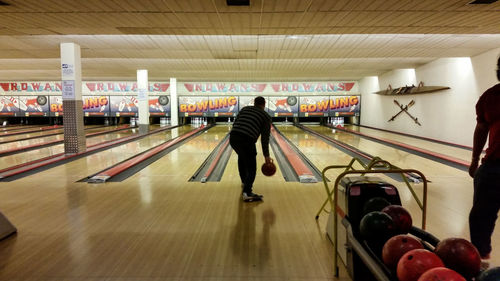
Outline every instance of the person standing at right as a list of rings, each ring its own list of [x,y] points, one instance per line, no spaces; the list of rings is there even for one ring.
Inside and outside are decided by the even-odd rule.
[[[472,156],[472,160],[469,169],[469,174],[474,180],[474,188],[473,205],[469,217],[469,225],[471,240],[472,244],[478,249],[482,259],[489,259],[492,250],[491,243],[491,239],[500,208],[500,84],[497,84],[483,93],[476,104],[477,124],[474,133]],[[483,158],[480,167],[478,161],[489,134],[489,139],[488,146],[485,157]],[[500,57],[497,63],[497,77],[500,82]]]

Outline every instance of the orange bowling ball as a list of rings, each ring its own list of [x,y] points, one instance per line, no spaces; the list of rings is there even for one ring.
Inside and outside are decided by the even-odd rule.
[[[274,175],[276,171],[276,167],[273,161],[272,161],[268,163],[264,163],[261,168],[262,173],[266,176],[272,176]]]

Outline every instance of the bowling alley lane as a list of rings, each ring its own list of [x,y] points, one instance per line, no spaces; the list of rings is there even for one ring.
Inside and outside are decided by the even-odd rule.
[[[56,135],[48,136],[40,135],[39,137],[32,139],[16,141],[11,142],[2,144],[0,144],[0,151],[10,149],[26,146],[40,144],[47,142],[58,140],[63,140],[64,136],[62,131],[60,131],[60,134]],[[85,134],[93,133],[103,131],[107,131],[115,129],[121,126],[105,126],[107,127],[99,126],[86,126]],[[28,137],[28,135],[18,135],[16,139],[22,139]],[[52,134],[49,132],[55,133],[55,131],[49,131],[45,134]],[[2,139],[4,138],[0,138],[0,142],[7,141]]]
[[[0,132],[0,142],[10,141],[14,141],[30,137],[39,137],[36,139],[32,139],[35,141],[40,138],[51,137],[58,137],[61,139],[63,138],[62,135],[64,131],[63,127],[60,127],[59,129],[39,131],[35,131],[35,132],[9,136],[4,136]],[[87,133],[90,131],[97,130],[100,128],[102,129],[107,128],[101,125],[93,125],[89,126],[85,126],[85,132]],[[18,130],[20,131],[6,132],[7,133],[12,133],[24,131],[26,130]],[[51,134],[55,134],[58,133],[61,135],[49,136],[47,136]],[[34,130],[37,128],[33,128],[31,129],[25,129],[28,130]],[[3,150],[3,145],[0,145],[0,146]],[[45,139],[41,140],[45,142]]]
[[[61,177],[70,182],[76,181],[100,171],[152,147],[163,143],[171,139],[173,134],[181,135],[191,130],[191,126],[184,126],[180,128],[174,129],[174,133],[170,130],[163,131],[143,138],[120,145],[86,156],[63,165],[52,168],[36,174],[46,178]],[[99,143],[104,141],[113,140],[119,137],[125,137],[134,133],[132,132],[105,135],[98,141],[92,140],[92,143]],[[137,133],[137,129],[134,129],[135,133]],[[63,150],[63,146],[59,149]],[[155,127],[158,128],[157,124]]]
[[[145,177],[153,180],[157,180],[160,178],[174,176],[183,176],[186,181],[194,174],[213,150],[223,139],[230,132],[230,127],[226,125],[218,125],[201,134],[188,140],[176,149],[150,165],[128,179],[126,181],[134,181],[138,179],[136,177],[142,178]]]
[[[332,246],[314,219],[314,213],[321,203],[323,193],[320,184],[305,185],[297,183],[286,183],[282,177],[265,177],[258,171],[255,189],[265,195],[264,203],[243,203],[240,198],[241,190],[237,169],[237,157],[233,151],[222,181],[204,183],[187,181],[229,131],[229,126],[217,126],[188,141],[176,149],[122,182],[91,184],[74,181],[114,163],[104,163],[111,157],[115,163],[127,157],[119,157],[126,149],[98,153],[93,158],[81,159],[47,171],[14,181],[0,190],[0,197],[7,198],[14,193],[26,193],[26,196],[7,201],[3,209],[17,225],[20,230],[27,229],[33,230],[18,236],[15,247],[9,248],[8,258],[19,261],[5,266],[0,273],[0,278],[43,276],[81,276],[81,272],[92,272],[92,276],[113,279],[148,276],[180,276],[186,280],[197,280],[200,276],[229,277],[245,274],[260,280],[273,280],[274,276],[286,276],[296,281],[306,276],[311,280],[330,280],[332,275]],[[53,249],[50,264],[36,267],[31,266],[44,257],[48,248]],[[21,212],[11,212],[18,206],[24,206],[23,202],[32,202]],[[258,165],[262,165],[262,153],[258,142]],[[179,135],[192,128],[186,125],[178,130]],[[27,249],[31,252],[27,258],[19,259]],[[321,227],[326,224],[326,216],[320,218]],[[347,275],[341,266],[341,276]],[[342,276],[339,281],[350,280]]]
[[[56,154],[64,152],[64,144],[62,143],[52,146],[44,147],[39,149],[2,157],[0,159],[0,169],[8,168],[9,167],[20,164],[50,156]],[[123,137],[129,136],[134,134],[138,134],[138,129],[134,129],[128,130],[114,132],[90,138],[87,138],[86,142],[87,146],[97,144],[103,142],[112,140]],[[159,128],[159,125],[153,125],[149,127],[152,129]]]
[[[158,275],[182,271],[187,279],[199,276],[232,276],[235,271],[244,270],[259,280],[269,280],[278,272],[286,272],[287,276],[299,277],[311,274],[310,268],[314,268],[312,279],[325,280],[332,276],[331,263],[331,245],[314,220],[314,213],[320,205],[323,195],[321,183],[306,185],[295,182],[285,182],[279,170],[273,177],[264,177],[260,171],[263,161],[260,139],[257,143],[257,175],[253,191],[264,194],[264,203],[242,203],[241,198],[241,183],[238,173],[236,152],[232,152],[221,181],[204,183],[188,181],[210,153],[229,131],[229,126],[219,125],[176,149],[124,181],[119,183],[106,183],[107,188],[126,190],[134,195],[126,200],[136,212],[147,215],[147,219],[142,218],[135,212],[128,212],[127,220],[134,220],[136,224],[127,222],[118,227],[128,233],[134,229],[141,234],[134,243],[133,250],[125,254],[114,270],[118,274],[127,274],[129,268],[134,268],[135,274],[144,275],[153,272]],[[321,217],[321,224],[326,223],[326,217]],[[255,264],[256,268],[248,268],[248,264]],[[110,266],[112,261],[102,261]],[[97,270],[105,271],[104,266]],[[157,236],[163,237],[159,242]],[[275,158],[271,149],[271,157]]]
[[[8,141],[13,141],[24,138],[29,137],[40,137],[48,134],[63,133],[63,127],[57,128],[59,129],[44,130],[40,130],[38,129],[43,127],[38,127],[40,128],[29,128],[25,130],[8,131],[3,133],[0,133],[0,140],[1,142]],[[5,136],[9,134],[21,132],[23,131],[34,131],[32,132],[28,132],[21,134],[17,134],[9,136]]]
[[[19,130],[24,129],[35,128],[39,128],[43,126],[48,126],[46,125],[23,125],[17,124],[15,125],[8,126],[2,127],[0,127],[0,133],[4,133],[5,132]]]
[[[467,174],[465,172],[449,166],[421,157],[417,155],[384,145],[377,142],[366,139],[359,136],[336,130],[334,134],[331,128],[323,126],[308,126],[312,129],[317,132],[353,146],[373,156],[377,156],[382,158],[401,168],[411,168],[419,170],[425,174],[429,178],[437,176],[463,176]]]
[[[317,125],[307,125],[313,130],[329,137],[346,143],[374,156],[378,156],[401,168],[410,168],[419,170],[432,182],[428,183],[428,205],[427,228],[439,237],[454,235],[459,236],[468,236],[468,215],[472,202],[472,180],[466,172],[393,148],[346,133],[337,130],[333,134],[331,128]],[[351,158],[333,147],[329,148],[323,144],[321,140],[295,127],[279,128],[303,153],[307,155],[316,166],[321,170],[328,165],[346,165]],[[421,219],[421,213],[406,186],[384,176],[383,179],[398,187],[403,205],[409,208],[414,218],[414,225],[420,225]],[[422,199],[422,184],[412,186]],[[334,178],[337,173],[333,172]]]
[[[437,153],[467,161],[470,161],[472,153],[471,150],[438,143],[398,134],[354,125],[346,125],[346,128],[349,129],[354,130],[367,135],[386,139],[391,140],[424,149]]]

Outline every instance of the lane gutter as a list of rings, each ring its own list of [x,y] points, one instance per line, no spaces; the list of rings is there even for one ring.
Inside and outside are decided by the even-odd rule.
[[[318,179],[318,174],[322,175],[303,154],[299,154],[300,151],[296,147],[292,147],[292,144],[279,132],[277,128],[273,125],[271,128],[271,134],[274,140],[277,144],[281,152],[293,171],[299,182],[304,183],[313,183],[317,182],[321,179],[320,175]],[[278,162],[282,168],[282,161],[278,161]],[[285,170],[285,173],[287,169],[282,169],[282,174]],[[280,157],[276,160],[281,160]]]
[[[123,144],[140,139],[158,133],[178,127],[178,125],[174,126],[170,126],[151,131],[145,134],[135,135],[120,138],[113,140],[103,142],[89,146],[88,146],[86,151],[74,154],[70,154],[60,153],[49,156],[13,166],[0,170],[0,181],[3,182],[11,181],[57,166],[80,158],[101,151]]]
[[[232,148],[229,144],[229,134],[227,134],[219,143],[205,160],[195,173],[193,175],[189,181],[199,181],[203,183],[210,181],[220,181],[227,165],[229,159],[232,152]]]
[[[326,142],[335,147],[341,151],[353,157],[357,157],[366,164],[367,164],[375,157],[354,147],[345,143],[326,136],[309,128],[299,124],[294,125],[303,130],[312,134]],[[415,174],[405,174],[405,176],[409,181],[417,183],[421,182],[421,177]],[[402,181],[401,177],[394,174],[388,174],[388,176],[397,181]]]
[[[4,141],[0,141],[0,144],[3,144],[15,142],[28,140],[33,139],[42,138],[50,136],[60,135],[64,133],[65,132],[57,132],[59,133],[54,133],[46,134],[38,136],[34,136],[17,139]],[[96,127],[86,128],[83,130],[89,130],[104,127],[108,127],[106,126],[98,126]],[[2,136],[0,134],[0,140]]]
[[[467,172],[470,164],[470,162],[435,152],[395,141],[378,137],[368,135],[364,133],[359,132],[345,128],[334,127],[332,126],[326,126],[328,127],[348,133],[360,136],[360,137],[374,141],[390,147],[402,150],[415,155],[447,165],[463,171]]]
[[[0,157],[11,155],[23,152],[37,149],[62,143],[64,142],[64,138],[63,140],[56,140],[44,142],[43,143],[24,146],[0,151]],[[135,128],[128,125],[125,125],[112,130],[101,131],[87,134],[84,137],[89,138],[115,132]]]
[[[103,183],[111,181],[121,181],[131,176],[179,146],[190,138],[207,130],[214,126],[212,125],[206,127],[202,125],[202,126],[182,135],[151,148],[143,152],[137,154],[121,162],[103,170],[80,181],[85,181],[89,183]]]

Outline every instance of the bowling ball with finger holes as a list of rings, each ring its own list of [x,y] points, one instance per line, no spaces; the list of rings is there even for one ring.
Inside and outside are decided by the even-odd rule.
[[[448,268],[442,267],[437,267],[426,271],[425,273],[421,275],[418,281],[466,281],[466,279],[465,278],[455,271]]]
[[[276,172],[276,167],[273,161],[272,161],[268,163],[264,163],[261,168],[261,172],[266,176],[273,176]]]
[[[160,96],[158,99],[158,103],[163,106],[168,104],[169,102],[169,98],[166,96]]]
[[[397,268],[397,276],[400,281],[418,281],[421,275],[425,273],[428,270],[438,267],[444,267],[444,264],[438,256],[432,252],[425,249],[415,249],[408,252],[402,256],[398,263]]]
[[[382,251],[382,259],[384,264],[390,269],[396,269],[398,262],[402,256],[411,250],[416,249],[422,249],[424,248],[421,242],[417,239],[409,235],[400,234],[392,237],[384,244]]]
[[[442,260],[447,267],[456,271],[466,278],[469,279],[478,275],[480,270],[481,262],[480,254],[473,244],[465,239],[461,238],[447,238],[438,243],[434,251]]]
[[[398,234],[407,234],[410,230],[412,226],[412,219],[410,213],[400,205],[390,205],[382,209],[382,212],[387,213],[392,218],[394,223],[395,231]]]
[[[47,102],[47,98],[44,96],[38,96],[37,99],[37,103],[42,106],[46,104]]]
[[[388,239],[393,235],[393,222],[391,218],[388,214],[376,211],[367,214],[361,219],[359,228],[361,237],[368,242],[374,245],[379,246],[383,246]]]
[[[371,212],[378,211],[380,211],[391,204],[388,200],[382,197],[374,197],[365,202],[363,206],[363,214],[365,215]]]
[[[294,96],[289,96],[287,99],[287,101],[288,105],[293,106],[297,103],[297,98]]]

